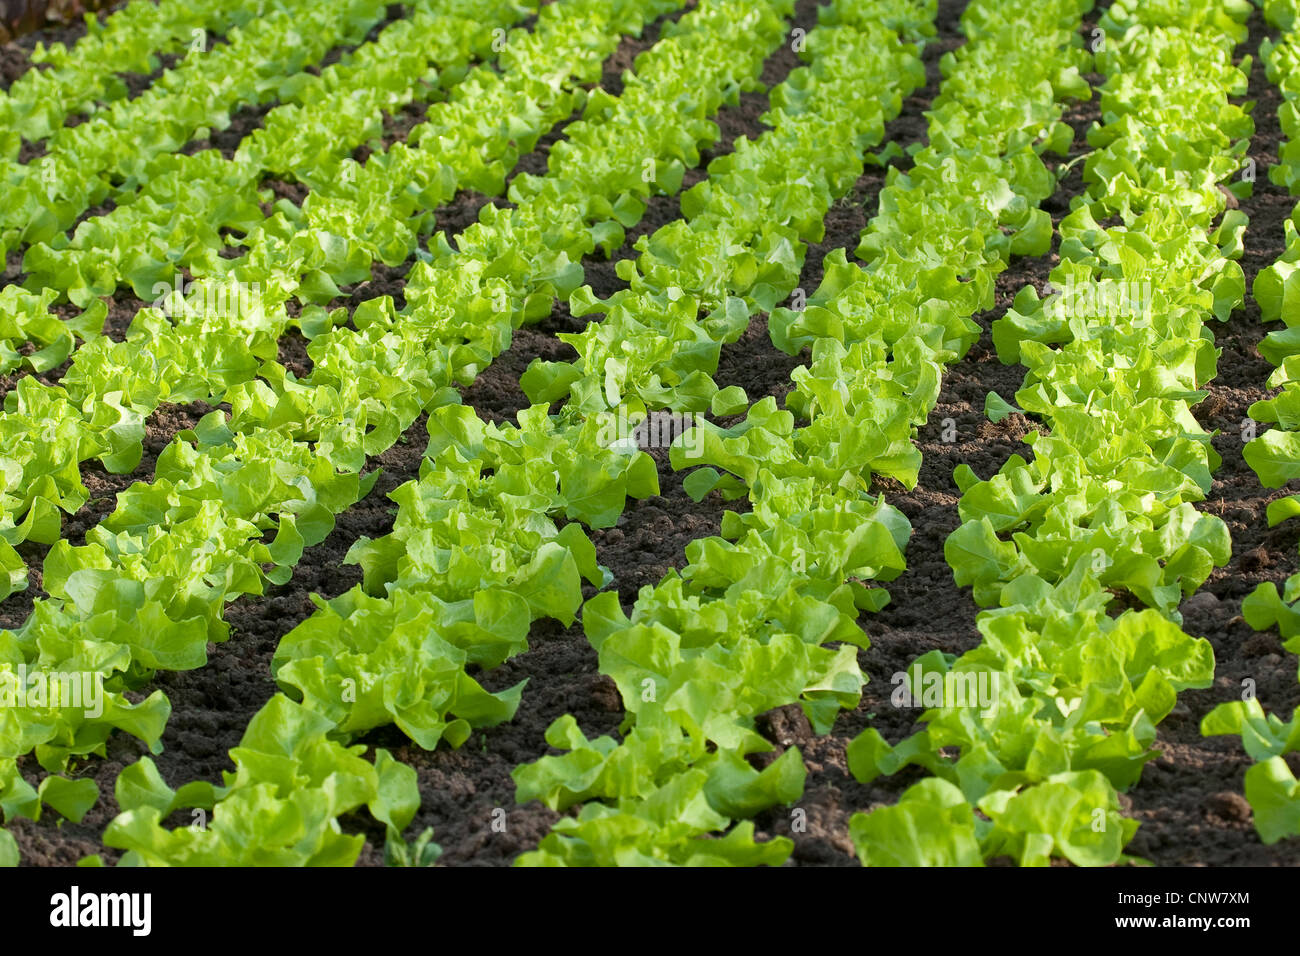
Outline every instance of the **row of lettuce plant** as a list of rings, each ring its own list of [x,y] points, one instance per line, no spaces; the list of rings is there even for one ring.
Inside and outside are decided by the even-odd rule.
[[[269,24],[252,40],[280,50],[248,50],[234,42],[223,73],[206,66],[199,81],[178,71],[120,109],[69,131],[69,136],[95,136],[96,153],[78,145],[72,154],[86,185],[61,204],[51,202],[43,169],[29,172],[38,212],[26,221],[21,239],[33,243],[22,258],[29,288],[55,287],[81,308],[128,282],[139,299],[156,299],[158,284],[169,285],[183,268],[196,276],[232,274],[240,264],[220,258],[228,243],[264,224],[257,188],[266,175],[309,176],[325,162],[335,163],[363,142],[382,133],[383,116],[413,102],[438,98],[464,76],[471,61],[493,57],[507,28],[532,9],[513,0],[458,0],[454,4],[416,0],[409,16],[388,25],[377,37],[314,75],[299,68],[330,48],[326,41],[305,50],[292,40],[291,16]],[[227,161],[217,149],[206,149],[191,155],[177,151],[201,128],[229,124],[222,116],[236,100],[255,102],[278,98],[279,103]],[[70,236],[63,231],[103,189],[112,193],[117,205],[110,212],[85,218]],[[364,33],[375,12],[365,7],[351,33]],[[112,164],[97,173],[96,155]],[[40,163],[63,161],[53,152]],[[137,125],[152,130],[148,138],[138,134]],[[97,121],[105,130],[84,131]],[[335,31],[325,41],[342,39]]]
[[[1257,275],[1252,291],[1264,322],[1282,321],[1287,327],[1269,332],[1258,345],[1262,355],[1277,367],[1267,385],[1281,390],[1273,397],[1253,404],[1248,411],[1253,420],[1273,426],[1245,445],[1244,457],[1266,488],[1279,488],[1300,474],[1300,335],[1295,326],[1298,282],[1295,263],[1300,260],[1299,205],[1284,225],[1284,251],[1277,261]],[[1219,705],[1202,720],[1201,730],[1206,735],[1240,735],[1246,753],[1256,762],[1245,772],[1244,793],[1252,808],[1255,829],[1266,844],[1300,834],[1300,784],[1283,757],[1300,749],[1300,708],[1287,721],[1268,711],[1256,696]],[[1270,180],[1300,194],[1300,18],[1295,0],[1271,0],[1262,5],[1269,24],[1283,33],[1277,41],[1264,40],[1260,53],[1270,81],[1278,85],[1283,97],[1278,116],[1285,138],[1279,153],[1280,163],[1269,170]],[[1265,582],[1242,602],[1242,617],[1257,631],[1277,627],[1286,650],[1300,654],[1300,575],[1291,575],[1279,590],[1273,582]],[[1271,527],[1300,514],[1300,495],[1290,495],[1270,502],[1266,516]]]
[[[235,415],[229,424],[221,414],[208,419],[192,434],[168,448],[185,471],[205,472],[204,457],[217,474],[190,484],[195,497],[180,495],[166,482],[154,493],[143,487],[135,509],[129,491],[119,513],[129,512],[139,526],[130,550],[152,551],[145,559],[161,561],[160,571],[179,570],[179,564],[163,554],[184,534],[187,521],[194,532],[195,549],[184,549],[187,557],[205,562],[172,580],[168,595],[185,591],[193,600],[187,609],[173,602],[165,610],[189,611],[198,608],[208,624],[220,620],[209,613],[239,591],[228,586],[236,580],[260,593],[256,558],[265,557],[260,530],[240,516],[242,511],[263,508],[267,498],[297,496],[297,500],[279,508],[281,519],[272,550],[290,541],[294,561],[304,540],[300,528],[311,526],[313,519],[304,511],[321,517],[334,509],[304,498],[300,479],[297,492],[286,492],[284,482],[292,484],[296,473],[282,451],[278,456],[239,454],[239,448],[258,442],[283,441],[314,462],[312,477],[328,475],[339,481],[360,481],[354,473],[335,474],[329,463],[330,448],[362,464],[365,451],[326,443],[319,432],[332,423],[323,402],[316,407],[299,400],[311,389],[289,387],[295,383],[276,382],[284,390],[274,408],[245,404],[232,395]],[[636,160],[639,173],[642,158],[667,165],[680,157],[698,163],[698,146],[717,140],[717,126],[703,118],[755,81],[764,57],[783,32],[778,10],[788,12],[789,3],[758,7],[732,1],[705,3],[678,23],[656,47],[638,59],[636,77],[630,77],[623,97],[612,99],[570,133],[575,157],[584,149],[608,151],[608,141],[625,143],[624,148],[641,148]],[[511,249],[509,255],[494,250],[507,244],[481,229],[476,235],[483,253],[462,252],[458,262],[444,261],[437,268],[449,274],[463,268],[470,276],[530,261],[546,262],[549,227],[561,228],[576,238],[569,248],[591,250],[591,232],[603,232],[601,225],[616,207],[624,214],[658,188],[652,179],[629,178],[622,166],[584,162],[568,168],[556,155],[550,175],[533,184],[543,199],[523,203],[501,222],[501,230],[516,238],[531,228],[533,248]],[[230,861],[228,840],[248,824],[239,814],[242,803],[226,789],[214,791],[222,798],[209,829],[167,831],[159,826],[168,806],[159,797],[133,800],[134,785],[119,785],[119,805],[128,810],[106,833],[106,843],[131,850],[127,862]],[[447,722],[446,735],[454,741],[462,730],[462,721],[496,722],[510,702],[485,693],[473,694],[469,676],[455,677],[441,699],[425,683],[437,676],[448,677],[446,669],[435,662],[419,672],[418,680],[399,689],[400,680],[383,681],[392,686],[385,705],[385,692],[372,693],[367,675],[365,702],[352,726],[360,725],[376,705],[390,707],[392,713],[412,709],[402,717],[412,731],[434,742],[440,734],[433,712],[462,700],[464,713]],[[622,506],[624,492],[613,496],[599,485],[604,476],[585,471],[567,443],[562,445],[564,457],[554,462],[540,462],[534,438],[528,435],[516,453],[527,460],[514,488],[541,487],[545,476],[565,484],[560,493],[571,498],[562,509],[595,523],[612,521]],[[577,567],[597,581],[593,549],[575,524],[555,536],[559,544],[539,555],[536,542],[525,537],[526,563],[535,567],[518,569],[506,577],[519,579],[519,597],[530,594],[528,576],[536,580],[536,599],[525,602],[539,614],[560,607],[563,600],[552,595],[572,582],[561,572]],[[140,597],[138,571],[146,562],[122,561],[116,543],[128,535],[114,535],[106,530],[91,532],[96,546],[79,549],[69,581],[112,580],[114,584],[97,590],[105,595],[99,609],[113,615],[123,607],[107,594],[122,587]],[[449,610],[448,631],[457,632],[456,623],[468,623],[458,640],[469,643],[476,633],[488,643],[509,644],[493,635],[503,625],[508,633],[517,625],[511,620],[499,626],[497,618],[509,618],[519,608],[517,601],[485,595],[468,608],[462,604]],[[83,629],[87,622],[67,588],[59,585],[60,595],[41,603],[21,635],[26,642],[39,642],[38,632],[53,641],[55,632]],[[512,281],[525,292],[505,313],[523,315],[525,301],[535,306],[542,288],[550,288],[551,276],[544,271],[531,277],[515,274]],[[230,554],[214,575],[208,555],[222,550],[212,526],[220,524],[216,530],[255,544],[235,561]],[[428,339],[436,330],[426,326],[426,369],[417,382],[445,376],[448,368],[440,362],[438,343]],[[639,465],[622,454],[606,451],[614,481],[630,470],[654,476],[647,459]],[[170,646],[182,655],[201,649],[208,629],[191,627]],[[127,610],[130,615],[153,614],[162,604],[163,592],[145,584],[153,592],[142,596],[143,603]],[[52,761],[66,760],[67,749],[45,743],[36,750]],[[153,779],[156,775],[146,758],[127,780]],[[58,611],[68,617],[51,628],[37,627],[43,613],[53,616]],[[367,394],[364,385],[355,394],[357,403],[386,403],[385,397]],[[277,696],[274,707],[296,714],[303,706]],[[82,557],[96,565],[108,551],[113,568],[79,566]],[[321,819],[312,839],[336,828],[333,819]],[[334,403],[335,417],[357,415],[356,408]],[[509,557],[493,553],[490,567],[508,567]],[[222,483],[225,473],[241,473],[252,480]],[[55,580],[67,546],[55,546],[60,556],[53,566]],[[453,349],[458,332],[452,331],[440,348]],[[435,391],[436,401],[448,401],[446,386]],[[409,669],[412,663],[403,656],[394,669]],[[243,790],[238,778],[228,778],[227,785]],[[486,292],[502,287],[488,277]],[[559,478],[557,464],[575,477]],[[576,178],[562,188],[559,178],[571,175]],[[418,401],[408,415],[412,420],[420,408]],[[314,851],[302,853],[301,862],[313,858]],[[158,648],[141,647],[147,658]],[[609,508],[608,500],[618,501],[610,517]],[[693,144],[688,150],[682,143],[685,137]],[[116,645],[130,656],[131,647]],[[47,558],[47,584],[52,569]],[[490,657],[496,650],[475,654]],[[151,570],[148,581],[158,579]],[[264,494],[269,480],[271,495]],[[482,590],[492,590],[490,580]]]
[[[1057,291],[1042,301],[1029,286],[992,328],[1000,359],[1029,367],[1015,401],[1048,427],[1028,435],[1033,461],[1014,455],[995,477],[982,482],[967,465],[957,467],[962,523],[945,544],[957,584],[973,586],[983,643],[960,658],[934,651],[915,662],[911,672],[941,675],[944,687],[990,688],[990,706],[976,695],[952,694],[920,716],[926,728],[892,747],[872,728],[849,745],[850,770],[863,782],[917,763],[934,776],[906,790],[897,804],[852,819],[851,834],[866,861],[974,865],[1004,855],[1023,865],[1045,865],[1055,856],[1083,866],[1117,863],[1138,824],[1121,816],[1117,791],[1131,787],[1152,758],[1157,725],[1172,709],[1181,689],[1208,686],[1214,674],[1211,647],[1179,629],[1178,603],[1230,556],[1227,526],[1193,506],[1207,494],[1218,458],[1189,409],[1215,371],[1216,351],[1204,319],[1225,319],[1244,296],[1240,241],[1246,217],[1228,206],[1220,185],[1238,172],[1253,126],[1249,114],[1228,99],[1246,91],[1246,74],[1233,64],[1233,49],[1245,36],[1249,5],[1186,0],[1158,5],[1117,0],[1098,21],[1105,34],[1095,62],[1108,79],[1100,91],[1104,124],[1090,130],[1084,194],[1060,224],[1060,262],[1050,276]],[[1121,590],[1149,608],[1110,615],[1107,608]],[[1009,410],[993,399],[988,410],[997,418]]]
[[[67,289],[74,302],[85,305],[127,280],[141,299],[176,280],[178,273],[270,289],[318,304],[336,297],[339,285],[369,279],[374,260],[398,267],[416,251],[418,239],[435,225],[431,211],[465,187],[494,196],[504,190],[506,174],[543,133],[584,103],[586,85],[599,78],[601,63],[612,50],[608,24],[628,19],[619,3],[602,16],[584,9],[543,7],[535,30],[506,33],[502,27],[526,9],[505,0],[477,0],[448,11],[445,4],[427,4],[318,79],[302,75],[291,91],[293,101],[273,110],[229,162],[209,150],[194,157],[158,157],[140,199],[82,223],[72,241],[30,251],[24,265],[33,273],[29,282]],[[411,75],[422,76],[421,99],[442,95],[438,85],[453,87],[448,101],[438,102],[405,141],[360,163],[346,157],[356,145],[378,132],[382,114],[412,99]],[[267,173],[290,176],[312,189],[300,207],[282,199],[268,219],[257,209],[257,185]],[[533,73],[542,41],[560,44],[572,54],[568,61],[551,54],[542,73]],[[464,60],[500,51],[496,68],[488,62],[466,74]],[[323,318],[313,309],[303,330],[312,335]],[[232,243],[245,251],[233,260],[225,255]],[[630,28],[639,29],[642,18],[633,12]]]
[[[73,44],[38,42],[29,56],[33,66],[0,95],[0,157],[12,161],[19,156],[23,140],[35,143],[49,136],[75,114],[86,114],[128,97],[129,89],[118,73],[151,73],[159,66],[158,54],[187,55],[206,50],[207,33],[222,34],[262,16],[275,5],[273,0],[133,0],[101,21],[98,17],[87,18],[87,34]]]
[[[532,30],[505,31],[493,23],[520,14],[511,3],[477,1],[453,11],[460,23],[448,23],[448,13],[417,14],[363,48],[347,77],[327,83],[332,92],[323,101],[274,109],[228,163],[213,159],[211,175],[198,184],[208,201],[186,211],[179,230],[174,209],[148,211],[113,228],[113,241],[88,250],[71,272],[54,277],[57,285],[79,284],[86,273],[102,277],[110,290],[126,275],[138,293],[175,283],[181,268],[200,278],[187,292],[195,300],[220,299],[223,287],[236,288],[274,317],[273,337],[296,325],[310,338],[348,320],[346,309],[327,314],[321,306],[340,295],[339,286],[370,279],[375,261],[397,268],[419,252],[419,240],[437,226],[434,211],[465,189],[495,196],[504,191],[507,173],[544,133],[585,102],[586,86],[599,79],[602,64],[627,32],[639,33],[646,21],[682,6],[682,0],[655,3],[551,4],[543,7]],[[390,107],[409,99],[410,73],[423,74],[434,61],[441,70],[437,80],[451,86],[449,97],[428,107],[427,117],[402,141],[360,163],[347,156],[382,116],[373,99],[377,95]],[[266,219],[256,211],[252,189],[265,172],[291,176],[310,190],[300,206],[282,199]],[[148,235],[155,252],[133,267],[123,253],[137,239],[136,226]],[[193,186],[199,169],[186,167],[167,180]],[[291,320],[281,306],[291,297],[310,304]],[[229,220],[228,195],[244,196],[238,223]],[[435,56],[426,36],[431,33],[452,45]],[[463,65],[471,55],[486,59],[490,50],[496,57],[466,72]],[[230,243],[245,251],[227,259]]]
[[[494,664],[525,647],[530,618],[548,615],[571,621],[580,597],[579,574],[603,583],[592,546],[576,523],[557,533],[548,512],[601,527],[614,522],[627,495],[657,491],[652,463],[565,436],[542,414],[521,423],[521,429],[484,435],[473,411],[458,406],[435,411],[430,423],[432,457],[419,483],[403,488],[397,530],[381,554],[359,547],[371,591],[391,583],[389,597],[377,600],[357,591],[333,602],[286,639],[275,659],[280,682],[314,711],[326,713],[348,734],[393,722],[424,746],[462,743],[472,726],[492,725],[513,714],[520,688],[488,695],[464,671],[466,663]],[[628,148],[643,142],[650,156],[675,142],[670,123],[688,124],[698,108],[705,116],[757,75],[766,51],[781,35],[781,21],[769,7],[755,18],[752,8],[734,3],[702,4],[667,40],[637,60],[637,73],[610,114],[569,129],[569,144],[613,140]],[[589,215],[592,197],[635,201],[619,168],[585,163],[569,167],[556,157],[542,187],[562,202],[522,204],[502,229],[543,219],[573,228]],[[188,831],[172,831],[172,856],[144,855],[154,861],[183,858],[195,850]],[[124,828],[137,822],[129,813],[106,834],[106,842],[145,853],[138,841],[123,842]],[[543,253],[546,235],[536,231],[533,247],[521,246],[523,255]],[[716,137],[716,130],[697,124],[687,127],[704,143]],[[457,463],[438,441],[443,432],[464,457]],[[473,268],[476,257],[462,237],[461,267]],[[568,171],[584,178],[557,189]],[[487,229],[476,235],[483,246],[493,241]],[[550,281],[544,272],[532,280],[534,287]],[[653,187],[639,179],[636,188],[643,195]],[[166,832],[148,824],[152,837]]]
[[[123,275],[147,302],[178,304],[186,290],[175,278],[182,267],[204,276],[230,240],[230,230],[265,228],[255,187],[264,175],[306,175],[337,159],[380,130],[383,112],[455,83],[471,61],[490,55],[495,32],[523,14],[514,0],[466,0],[430,13],[428,1],[419,0],[409,17],[392,23],[374,40],[315,75],[304,72],[292,76],[292,91],[281,90],[282,102],[243,143],[235,160],[228,162],[211,149],[194,156],[168,153],[150,159],[144,187],[118,210],[83,222],[69,244],[36,246],[25,259],[31,292],[16,285],[6,286],[0,299],[0,375],[23,369],[42,374],[58,367],[84,342],[92,341],[102,333],[107,306],[96,299],[113,293]],[[69,319],[53,313],[49,307],[65,296],[85,310]],[[237,310],[242,301],[238,293],[219,302]],[[291,223],[282,219],[276,232],[292,231]],[[139,155],[126,153],[120,162],[133,162]],[[275,300],[267,296],[265,307],[274,308]],[[316,236],[318,249],[330,243]],[[190,289],[190,299],[206,290]]]
[[[227,127],[237,106],[266,103],[296,86],[293,76],[341,43],[359,44],[373,26],[383,20],[387,6],[382,0],[345,0],[325,6],[314,0],[282,0],[242,27],[232,28],[226,41],[205,56],[187,57],[136,98],[118,100],[78,125],[61,127],[49,137],[45,154],[29,163],[6,161],[0,165],[0,180],[6,183],[6,202],[0,212],[0,251],[33,244],[24,260],[29,271],[38,272],[42,262],[33,249],[58,248],[70,242],[64,232],[89,208],[110,198],[129,204],[138,185],[148,180],[155,164],[167,171],[172,163],[155,159],[179,152],[200,130]]]

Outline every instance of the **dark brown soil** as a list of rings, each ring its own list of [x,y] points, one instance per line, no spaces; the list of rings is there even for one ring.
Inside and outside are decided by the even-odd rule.
[[[412,101],[401,108],[397,114],[386,114],[383,121],[384,135],[384,141],[388,144],[399,141],[404,142],[412,129],[427,120],[428,102],[420,101]]]
[[[29,164],[46,155],[48,151],[48,142],[44,140],[36,142],[25,140],[21,144],[17,158],[17,161],[22,164]]]
[[[206,149],[218,149],[226,160],[232,160],[241,142],[254,131],[261,128],[264,116],[278,104],[273,102],[255,105],[243,104],[230,115],[230,124],[223,130],[210,129],[208,136],[192,140],[183,146],[180,152],[186,155],[192,155]]]
[[[85,34],[83,19],[88,11],[94,13],[101,22],[111,13],[123,5],[123,0],[33,0],[6,0],[0,6],[0,37],[7,45],[14,40],[30,50],[35,41],[29,38],[69,37],[68,42]],[[71,27],[80,28],[75,33]]]
[[[405,105],[396,113],[384,113],[382,120],[382,132],[380,136],[355,148],[351,155],[354,160],[364,164],[376,151],[383,152],[396,143],[406,143],[412,130],[427,120],[427,114],[430,103],[420,96]]]
[[[0,90],[7,92],[14,82],[30,69],[32,65],[28,51],[13,43],[0,44]]]
[[[507,866],[519,853],[535,848],[559,815],[535,801],[516,805],[510,772],[518,765],[535,759],[547,750],[541,734],[555,718],[572,713],[589,735],[615,734],[623,715],[621,699],[611,680],[597,672],[596,656],[578,626],[566,629],[553,620],[534,624],[529,651],[503,664],[483,681],[494,692],[528,679],[518,714],[512,722],[476,734],[459,750],[422,751],[391,728],[371,735],[366,742],[391,748],[394,756],[417,769],[423,802],[410,833],[432,826],[444,853],[439,862],[450,865]],[[382,834],[374,829],[361,865],[381,863]]]
[[[599,87],[615,96],[621,96],[624,88],[623,73],[628,70],[633,70],[636,57],[642,52],[654,46],[659,41],[664,25],[676,22],[697,5],[697,0],[689,0],[683,7],[647,25],[639,37],[629,35],[624,37],[615,51],[608,59],[604,65]]]
[[[58,41],[70,47],[88,32],[80,14],[74,9],[77,4],[64,4],[68,9],[65,23],[53,22],[39,30],[28,30],[26,23],[19,28],[24,31],[14,39],[17,24],[0,24],[0,38],[5,39],[0,44],[0,89],[7,92],[10,87],[31,65],[30,54],[38,41],[48,47]],[[114,11],[124,5],[125,0],[105,5],[95,13],[101,22]],[[37,68],[47,68],[47,64],[40,64]],[[28,5],[24,3],[19,7],[25,9]]]
[[[569,312],[568,303],[558,303],[551,315],[537,324],[520,328],[513,333],[511,344],[474,382],[461,390],[463,403],[473,406],[481,418],[494,423],[515,422],[517,413],[531,404],[519,384],[520,377],[535,358],[545,361],[573,361],[578,355],[570,345],[554,336],[561,332],[576,333],[585,329],[587,318],[575,318]]]
[[[270,190],[274,195],[276,200],[285,199],[300,207],[304,201],[309,191],[308,187],[304,184],[296,182],[288,182],[278,178],[269,177],[261,181],[260,188]],[[262,203],[263,212],[269,217],[272,213],[270,208],[273,203]]]
[[[488,204],[504,206],[507,201],[502,197],[494,197],[472,190],[460,190],[449,202],[435,212],[435,229],[446,233],[453,248],[459,249],[456,237],[467,228],[478,222],[481,209]]]
[[[129,288],[117,290],[113,297],[108,300],[108,313],[102,333],[115,341],[125,341],[127,332],[137,313],[149,304],[133,295]]]
[[[86,220],[110,214],[117,208],[116,202],[111,198],[107,198],[102,202],[88,208],[79,215],[71,227],[64,232],[70,240],[74,237],[78,227]]]
[[[148,74],[125,71],[118,74],[126,86],[128,93],[128,99],[135,99],[147,90],[182,59],[181,55],[169,53],[157,53],[155,56],[160,65]]]
[[[507,189],[519,175],[545,176],[547,172],[551,147],[566,136],[566,130],[570,124],[579,120],[583,111],[579,108],[574,110],[568,117],[550,129],[540,137],[535,148],[521,157],[506,178]]]

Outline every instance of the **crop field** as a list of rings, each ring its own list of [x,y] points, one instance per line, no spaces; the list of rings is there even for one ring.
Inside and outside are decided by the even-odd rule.
[[[1300,0],[187,0],[131,0],[0,44],[0,757],[0,866],[1259,866],[1300,860]]]

